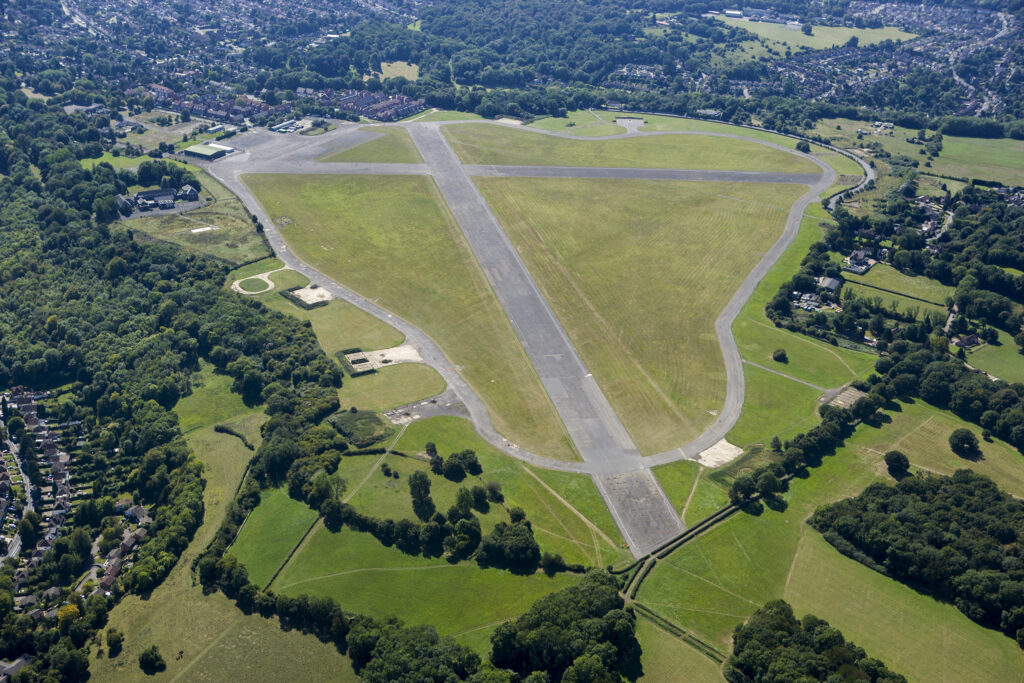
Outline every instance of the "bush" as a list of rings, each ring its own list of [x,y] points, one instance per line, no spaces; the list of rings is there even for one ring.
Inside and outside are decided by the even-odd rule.
[[[107,630],[106,637],[106,641],[108,648],[108,655],[112,658],[116,657],[122,652],[124,637],[122,633],[115,628],[112,627]]]
[[[805,141],[799,141],[796,145],[796,150],[803,153],[810,153],[811,149],[809,143]]]
[[[166,664],[156,645],[155,644],[141,653],[138,658],[140,668],[148,675],[153,675],[166,669]]]
[[[788,356],[786,350],[782,348],[780,348],[773,351],[772,356],[773,361],[784,363],[788,363]]]

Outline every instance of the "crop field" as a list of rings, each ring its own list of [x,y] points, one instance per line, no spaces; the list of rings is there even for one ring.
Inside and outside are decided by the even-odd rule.
[[[891,422],[875,427],[862,425],[846,445],[803,479],[792,480],[784,513],[765,509],[760,515],[740,514],[661,561],[640,590],[638,599],[670,619],[728,650],[732,628],[767,600],[782,597],[792,602],[799,615],[810,612],[835,624],[844,635],[913,680],[1011,680],[1024,676],[1024,656],[1011,639],[973,623],[952,606],[938,602],[840,555],[804,523],[815,508],[830,501],[855,495],[871,482],[888,479],[881,457],[885,450],[898,448],[907,454],[914,466],[947,473],[967,465],[992,476],[1006,491],[1020,491],[1021,477],[1006,467],[1014,455],[1002,443],[984,444],[985,457],[979,463],[966,463],[950,453],[945,440],[952,429],[963,424],[952,415],[921,404],[902,404],[902,411],[893,414]],[[877,620],[878,613],[893,614],[893,619]]]
[[[1020,352],[1020,348],[1009,334],[1001,330],[997,330],[999,337],[999,344],[987,344],[967,352],[967,362],[974,366],[1010,383],[1024,383],[1024,359]]]
[[[737,139],[697,135],[664,136],[593,140],[553,137],[502,126],[468,124],[444,128],[444,133],[463,162],[470,164],[616,167],[641,168],[730,169],[734,170],[815,173],[819,168],[805,159],[752,142]]]
[[[240,676],[253,680],[289,677],[298,666],[315,679],[357,681],[347,658],[338,653],[335,647],[296,631],[282,632],[276,620],[242,613],[233,602],[220,593],[204,595],[201,587],[192,583],[191,563],[212,539],[252,453],[234,436],[213,432],[212,424],[226,423],[244,433],[251,442],[259,444],[259,427],[265,417],[261,411],[246,408],[236,395],[226,395],[208,368],[204,368],[193,394],[181,400],[176,407],[183,424],[194,424],[186,439],[205,467],[204,522],[168,578],[145,600],[129,594],[111,612],[108,624],[127,634],[123,651],[116,659],[107,658],[104,648],[91,650],[90,670],[94,680],[142,681],[150,679],[138,668],[138,654],[155,643],[166,659],[168,679],[220,681]],[[200,426],[195,419],[205,414],[209,419]]]
[[[651,454],[674,448],[696,436],[711,422],[725,397],[725,374],[713,322],[740,283],[782,231],[789,205],[804,190],[799,186],[576,179],[533,179],[477,178],[477,184],[521,254],[564,327],[642,453]]]
[[[851,273],[843,273],[843,278],[849,282],[885,289],[911,297],[921,299],[944,306],[946,299],[954,295],[954,287],[944,285],[936,280],[922,276],[915,276],[907,275],[886,264],[877,264],[864,275],[858,275]]]
[[[831,138],[838,147],[857,148],[872,142],[880,143],[889,154],[899,154],[922,162],[917,171],[961,178],[974,178],[1000,182],[1010,185],[1024,185],[1024,141],[1011,139],[992,139],[943,136],[943,147],[938,157],[930,162],[930,168],[924,165],[925,158],[919,153],[923,146],[906,141],[917,136],[917,130],[898,127],[881,134],[865,133],[859,142],[856,137],[857,130],[872,131],[870,122],[847,119],[824,119],[817,122],[811,133]],[[947,184],[954,193],[960,185],[954,181],[938,180]],[[928,131],[929,136],[934,135],[934,131]]]
[[[392,126],[383,126],[376,125],[362,127],[360,130],[380,134],[376,138],[351,148],[322,157],[318,160],[326,163],[337,162],[409,163],[422,163],[422,159],[407,131],[403,128]]]
[[[535,371],[456,224],[445,208],[431,179],[420,177],[345,177],[250,175],[244,179],[280,227],[283,237],[303,260],[426,331],[443,349],[490,408],[493,425],[514,442],[534,452],[561,459],[575,459],[564,428]]]
[[[849,27],[813,26],[812,35],[808,36],[802,33],[799,27],[790,27],[781,24],[762,22],[753,22],[741,19],[718,17],[720,21],[730,25],[740,27],[772,42],[781,44],[794,48],[826,49],[831,47],[844,45],[851,37],[856,36],[862,46],[872,45],[887,40],[908,40],[917,36],[894,27],[886,27],[874,29],[862,29]]]
[[[181,213],[138,217],[118,222],[119,227],[138,231],[155,238],[180,245],[192,251],[220,258],[230,263],[243,263],[271,254],[261,235],[257,233],[247,211],[239,200],[222,185],[200,169],[189,167],[201,183],[203,198],[208,202],[205,206]]]

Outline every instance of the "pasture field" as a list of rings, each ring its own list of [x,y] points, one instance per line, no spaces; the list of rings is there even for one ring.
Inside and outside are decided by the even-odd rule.
[[[339,162],[398,163],[422,163],[422,158],[407,131],[402,127],[373,125],[361,127],[361,131],[376,133],[380,136],[351,148],[322,157],[318,160],[326,163]]]
[[[613,135],[621,134],[626,132],[625,128],[614,123],[615,119],[625,115],[614,112],[587,110],[578,110],[569,113],[564,117],[545,117],[532,122],[528,127],[582,137]]]
[[[383,79],[399,77],[403,77],[411,81],[417,80],[419,76],[419,68],[418,64],[401,61],[395,61],[391,62],[381,62],[381,76]]]
[[[604,566],[626,559],[630,554],[624,549],[622,538],[595,486],[589,476],[532,468],[498,451],[476,434],[470,422],[456,417],[436,417],[411,423],[393,448],[407,454],[423,453],[426,442],[434,442],[440,455],[446,456],[452,452],[470,449],[476,452],[482,468],[482,480],[500,482],[507,507],[522,507],[526,512],[542,551],[561,553],[567,562],[576,562],[591,566]],[[450,487],[448,482],[438,482],[439,491]],[[408,498],[408,484],[403,482],[404,497]],[[457,486],[445,494],[453,497]]]
[[[593,140],[553,137],[502,126],[466,124],[444,127],[444,133],[463,162],[469,164],[568,166],[650,168],[721,169],[731,170],[815,173],[819,168],[801,157],[744,140],[698,135],[664,136]]]
[[[954,295],[954,287],[944,285],[936,280],[922,276],[915,276],[907,275],[886,264],[877,264],[863,275],[843,272],[843,278],[849,282],[881,288],[911,297],[925,300],[944,307],[946,299]]]
[[[967,351],[967,362],[973,366],[1011,383],[1024,383],[1024,357],[1020,354],[1020,349],[1011,336],[1002,330],[997,330],[999,337],[999,344],[985,344],[978,348]]]
[[[251,582],[264,589],[292,551],[299,540],[317,519],[317,513],[304,503],[290,498],[286,487],[263,489],[261,493],[260,503],[249,515],[228,552],[245,565]]]
[[[925,157],[919,154],[922,145],[910,143],[908,139],[916,138],[918,131],[898,126],[884,133],[876,134],[865,132],[861,141],[856,138],[857,130],[872,131],[870,122],[847,119],[823,119],[817,122],[811,133],[830,138],[836,146],[847,148],[860,148],[869,143],[878,142],[891,154],[903,155],[920,161],[919,172],[963,178],[996,181],[1010,185],[1024,185],[1024,141],[1007,138],[1001,139],[972,138],[943,135],[943,147],[938,157],[932,160],[930,168],[924,165]],[[963,186],[955,181],[935,179],[947,184],[952,193]],[[930,138],[935,131],[927,131]]]
[[[137,217],[121,221],[117,225],[124,229],[136,230],[158,239],[180,245],[191,251],[220,258],[230,263],[243,263],[272,254],[261,235],[257,233],[248,213],[241,202],[226,188],[201,169],[194,167],[188,167],[202,185],[201,194],[208,203],[202,207],[180,213]]]
[[[303,594],[333,597],[349,611],[376,617],[396,616],[409,624],[430,623],[443,635],[467,636],[521,615],[538,598],[579,581],[579,575],[561,574],[549,578],[541,574],[520,577],[499,569],[482,569],[470,561],[452,564],[442,559],[406,555],[396,548],[383,546],[373,536],[345,528],[335,535],[319,524],[271,586],[276,593],[294,596]],[[480,639],[472,639],[471,643],[480,646]]]
[[[675,680],[684,680],[694,683],[720,683],[723,679],[719,666],[713,661],[689,645],[664,631],[642,616],[637,616],[636,635],[642,649],[641,661],[642,675],[638,680],[658,683]]]
[[[861,426],[836,455],[828,457],[804,479],[794,479],[784,497],[788,505],[782,513],[764,509],[759,515],[739,514],[672,554],[656,566],[639,592],[638,599],[668,618],[728,651],[732,629],[766,601],[780,597],[790,600],[799,614],[813,613],[840,628],[844,635],[913,680],[1011,680],[1024,676],[1024,656],[1011,639],[975,624],[955,609],[849,560],[826,544],[804,521],[819,505],[855,495],[872,482],[889,480],[881,457],[886,449],[898,448],[907,454],[914,466],[947,473],[966,465],[988,473],[1007,491],[1020,490],[1021,476],[1004,470],[1012,455],[1003,444],[985,444],[985,457],[978,463],[966,463],[950,453],[945,440],[952,429],[964,424],[952,415],[923,404],[901,404],[902,410],[891,414],[891,421]],[[878,620],[877,614],[892,614],[897,618]]]
[[[357,681],[348,659],[337,652],[336,648],[297,631],[282,632],[277,620],[244,614],[233,602],[220,593],[204,595],[201,587],[193,583],[190,564],[212,539],[252,454],[237,437],[213,431],[213,424],[226,422],[243,433],[258,446],[264,413],[245,407],[235,395],[226,396],[214,375],[204,366],[192,395],[181,399],[176,408],[183,424],[195,423],[185,438],[205,467],[204,520],[194,538],[166,580],[146,600],[128,594],[110,613],[109,624],[126,634],[123,652],[114,660],[107,657],[104,648],[90,648],[90,671],[94,680],[141,681],[150,679],[139,670],[137,654],[154,644],[160,648],[168,667],[163,677],[202,681],[220,681],[240,676],[252,680],[287,678],[299,667],[315,679]],[[224,403],[234,407],[235,415],[226,420]],[[201,426],[194,421],[206,413],[208,421]]]
[[[531,452],[563,459],[576,459],[557,413],[461,232],[443,204],[435,185],[429,178],[409,176],[383,178],[358,176],[340,178],[309,176],[249,175],[244,179],[281,228],[282,235],[303,260],[426,331],[442,348],[489,407],[494,428]]]
[[[843,45],[852,37],[856,36],[862,46],[872,45],[887,40],[908,40],[914,38],[915,34],[905,32],[895,27],[886,27],[874,29],[862,29],[850,27],[814,26],[812,35],[808,36],[802,33],[800,27],[791,27],[776,23],[758,22],[722,17],[716,17],[721,21],[732,26],[740,27],[772,42],[793,48],[825,49]]]
[[[618,180],[477,178],[477,184],[568,333],[641,452],[647,455],[667,450],[696,437],[713,420],[725,397],[725,373],[713,322],[741,282],[780,234],[791,202],[804,191],[801,186]]]

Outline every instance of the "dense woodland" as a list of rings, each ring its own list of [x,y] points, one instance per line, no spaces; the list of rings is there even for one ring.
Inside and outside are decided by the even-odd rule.
[[[841,632],[827,622],[809,614],[799,621],[794,615],[791,607],[781,599],[765,604],[745,622],[737,627],[733,636],[734,652],[725,665],[724,674],[729,683],[745,683],[751,681],[813,681],[865,680],[874,683],[906,683],[904,677],[887,669],[883,663],[867,656],[863,649],[845,640]]]
[[[894,486],[874,484],[857,497],[819,508],[808,522],[840,551],[878,571],[955,604],[966,616],[988,627],[1002,630],[1024,648],[1024,545],[1020,536],[1024,523],[1024,503],[999,490],[989,478],[962,469],[950,477],[940,476],[907,477]]]

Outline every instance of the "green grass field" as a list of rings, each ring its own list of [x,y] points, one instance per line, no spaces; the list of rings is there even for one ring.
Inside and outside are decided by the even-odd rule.
[[[729,442],[742,447],[758,444],[767,445],[775,435],[784,440],[806,431],[818,423],[816,414],[817,400],[822,392],[798,382],[774,374],[745,363],[744,374],[746,383],[744,403],[740,418],[726,438]],[[789,369],[770,360],[762,364],[767,367],[776,366],[781,373]]]
[[[818,167],[799,157],[748,141],[710,136],[690,135],[629,138],[606,140],[579,140],[540,135],[508,127],[468,124],[445,127],[444,132],[462,161],[469,164],[580,166],[646,168],[727,169],[751,171],[816,172]]]
[[[135,157],[129,157],[122,154],[115,156],[111,152],[106,152],[98,158],[88,158],[80,160],[82,167],[91,170],[101,163],[108,163],[116,170],[138,167],[142,162],[152,160],[152,158],[146,155]]]
[[[282,226],[281,233],[296,253],[308,263],[426,331],[442,347],[490,409],[493,424],[503,434],[530,451],[562,459],[575,458],[563,425],[459,228],[445,208],[431,179],[420,177],[345,177],[250,175],[244,178],[273,219]]]
[[[946,307],[920,301],[903,296],[863,286],[856,282],[848,281],[844,287],[853,292],[858,298],[870,300],[878,300],[884,307],[906,313],[916,310],[915,319],[922,320],[928,315],[933,323],[944,321],[947,315]]]
[[[417,80],[419,76],[419,68],[418,64],[401,61],[395,61],[391,62],[381,62],[381,77],[385,78],[403,77],[411,81]]]
[[[234,380],[229,375],[216,373],[213,365],[201,360],[201,372],[192,375],[192,394],[180,399],[175,407],[179,420],[179,428],[186,435],[197,429],[225,422],[242,415],[250,415],[262,416],[262,411],[258,408],[248,408],[237,394],[230,391]]]
[[[375,125],[362,127],[362,131],[377,133],[378,137],[349,149],[327,155],[318,160],[323,162],[417,163],[422,163],[422,159],[406,129],[400,127]]]
[[[181,213],[156,216],[142,216],[122,221],[117,224],[119,228],[134,230],[158,239],[180,245],[191,251],[220,258],[230,263],[242,263],[270,255],[270,251],[261,235],[257,233],[247,211],[239,200],[222,185],[200,169],[189,167],[202,184],[202,195],[208,203],[202,207]]]
[[[955,288],[944,285],[936,280],[921,276],[915,276],[907,275],[886,264],[879,264],[872,267],[865,275],[858,275],[851,273],[843,273],[843,278],[849,282],[887,289],[905,295],[921,299],[944,306],[946,299],[953,296]]]
[[[719,665],[692,647],[659,628],[645,618],[637,616],[636,635],[642,649],[641,663],[643,673],[639,680],[660,683],[665,681],[682,680],[694,683],[717,683],[723,680]]]
[[[533,122],[527,127],[584,137],[614,135],[625,133],[627,129],[614,123],[615,119],[623,115],[612,112],[586,110],[580,110],[567,113],[567,117],[546,117]]]
[[[93,681],[149,681],[138,666],[138,654],[153,644],[159,647],[168,667],[162,676],[170,680],[222,681],[239,676],[253,680],[278,679],[292,676],[297,666],[315,680],[358,681],[348,661],[335,647],[296,631],[282,632],[277,620],[245,614],[221,593],[205,595],[191,576],[191,562],[210,542],[252,454],[235,436],[213,432],[212,424],[225,422],[244,433],[250,441],[258,445],[263,413],[246,408],[236,396],[224,394],[218,380],[206,367],[192,395],[181,400],[176,407],[183,424],[194,424],[186,439],[205,467],[204,522],[168,577],[146,600],[134,595],[125,596],[109,615],[109,624],[126,634],[123,652],[115,659],[107,659],[103,648],[91,648],[90,671]],[[201,426],[195,421],[204,413],[209,417]],[[233,405],[234,416],[225,419]]]
[[[428,365],[415,363],[403,363],[382,368],[375,373],[353,378],[347,376],[339,393],[342,408],[354,407],[376,411],[383,411],[423,399],[431,398],[443,392],[447,385],[439,373]]]
[[[1024,673],[1024,656],[1011,639],[973,623],[951,605],[942,604],[840,555],[804,523],[819,505],[859,493],[870,482],[888,479],[881,457],[885,450],[898,448],[907,454],[914,466],[945,473],[966,465],[990,475],[1007,491],[1019,492],[1024,481],[1010,466],[1018,456],[1001,443],[983,444],[985,457],[977,463],[966,463],[950,453],[946,439],[951,430],[963,424],[956,417],[920,403],[903,404],[890,423],[878,427],[862,426],[837,454],[828,458],[805,479],[795,479],[785,497],[789,506],[781,513],[765,510],[758,516],[740,514],[660,561],[640,590],[638,599],[669,619],[728,650],[732,629],[767,600],[782,597],[792,602],[799,615],[811,612],[840,628],[846,636],[912,680],[1018,680]]]
[[[344,529],[336,535],[319,526],[272,585],[275,592],[286,595],[332,596],[349,611],[379,617],[396,616],[409,624],[430,623],[443,635],[450,635],[478,647],[490,643],[475,636],[481,631],[488,631],[501,622],[518,617],[543,595],[562,589],[578,581],[578,575],[560,574],[550,579],[542,574],[517,576],[503,570],[479,568],[473,563],[450,564],[443,559],[408,556],[395,548],[384,547],[370,535]]]
[[[229,552],[245,565],[251,581],[260,587],[265,588],[273,576],[286,560],[298,541],[317,518],[317,514],[304,503],[290,498],[286,488],[265,489],[261,494],[261,502],[247,518]]]
[[[789,206],[804,190],[800,186],[574,179],[477,178],[477,184],[504,227],[586,363],[642,453],[651,454],[674,448],[698,435],[713,420],[725,397],[725,373],[713,322],[740,283],[782,232]]]
[[[931,167],[925,166],[926,157],[919,154],[922,145],[909,143],[907,138],[915,138],[918,131],[900,127],[895,128],[882,134],[865,133],[859,142],[856,138],[857,130],[872,131],[870,122],[847,119],[821,119],[810,132],[830,138],[837,146],[847,148],[858,148],[868,143],[880,143],[886,151],[920,161],[919,172],[974,179],[974,178],[1000,182],[1010,185],[1024,185],[1024,141],[1011,139],[990,139],[943,136],[943,148],[937,158],[931,161]],[[951,192],[955,192],[961,185],[954,181],[938,180],[947,184]],[[933,135],[934,131],[928,131],[928,136]]]
[[[622,538],[595,486],[588,476],[532,468],[496,450],[477,435],[468,421],[452,417],[436,417],[410,424],[396,445],[396,450],[412,454],[423,452],[426,442],[433,441],[442,456],[468,448],[476,451],[483,470],[482,479],[501,483],[506,506],[523,508],[531,521],[537,540],[543,551],[562,554],[567,562],[576,562],[591,566],[603,566],[625,560],[630,554],[624,549]],[[450,487],[449,482],[438,482],[436,486],[454,501],[456,487]],[[408,488],[404,480],[399,480],[407,500]]]
[[[844,45],[851,37],[856,36],[862,46],[872,45],[887,40],[908,40],[917,36],[894,27],[887,27],[875,29],[861,29],[849,27],[814,26],[811,36],[804,35],[799,27],[792,27],[775,23],[753,22],[742,19],[719,17],[717,18],[730,26],[740,27],[772,42],[795,48],[806,47],[812,49],[826,49],[831,47]]]
[[[438,122],[451,121],[478,120],[482,120],[482,117],[476,114],[468,112],[451,111],[445,110],[435,110],[414,118],[418,121],[434,121]]]
[[[998,329],[999,345],[987,344],[967,352],[967,362],[974,366],[1010,383],[1024,383],[1024,357],[1020,352],[1020,348],[1009,334]]]

